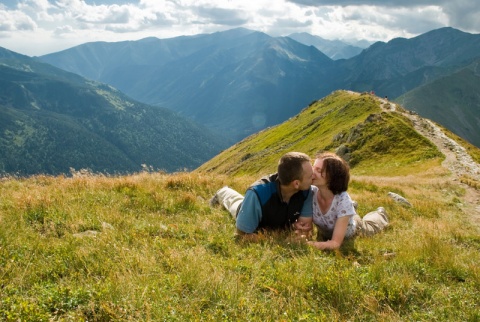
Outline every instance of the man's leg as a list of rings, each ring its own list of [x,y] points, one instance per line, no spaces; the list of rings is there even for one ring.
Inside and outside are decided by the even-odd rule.
[[[234,219],[236,219],[237,212],[239,207],[244,200],[244,196],[232,189],[226,186],[216,192],[215,196],[219,204],[220,204],[228,210]]]

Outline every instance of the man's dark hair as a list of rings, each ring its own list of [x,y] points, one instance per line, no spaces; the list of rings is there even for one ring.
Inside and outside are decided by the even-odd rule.
[[[282,156],[279,161],[277,170],[278,174],[278,178],[281,185],[287,185],[295,180],[301,180],[303,177],[303,166],[304,162],[312,162],[309,156],[303,153],[299,152],[289,152]]]
[[[325,172],[328,187],[334,194],[338,194],[342,192],[347,191],[350,178],[349,170],[349,166],[346,161],[339,156],[333,153],[327,152],[317,154],[316,159],[323,159],[323,169],[321,170]]]

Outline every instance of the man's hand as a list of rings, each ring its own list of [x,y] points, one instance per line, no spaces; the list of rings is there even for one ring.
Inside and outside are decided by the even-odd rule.
[[[313,227],[312,222],[310,221],[305,221],[297,220],[293,225],[295,231],[298,231],[307,233],[312,231]]]
[[[294,232],[295,234],[294,238],[296,241],[303,242],[308,241],[312,236],[313,225],[311,220],[304,220],[300,219],[296,221],[293,225]]]
[[[313,227],[312,218],[306,218],[300,217],[293,225],[293,229],[295,230],[295,234],[306,238],[310,238],[312,234]]]

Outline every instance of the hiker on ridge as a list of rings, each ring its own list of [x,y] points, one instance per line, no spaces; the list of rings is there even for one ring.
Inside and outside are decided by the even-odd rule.
[[[310,157],[304,153],[296,152],[290,152],[281,157],[278,164],[277,173],[263,177],[248,188],[244,196],[232,189],[226,186],[218,190],[210,201],[211,205],[220,204],[227,209],[236,221],[236,234],[247,240],[257,241],[259,237],[258,231],[265,230],[295,229],[296,233],[307,234],[312,230],[312,193],[311,188],[313,173]],[[306,211],[303,204],[311,210]]]
[[[325,152],[317,155],[313,167],[314,174],[313,185],[313,221],[317,228],[317,241],[310,241],[307,243],[321,250],[332,250],[340,248],[344,240],[352,238],[356,236],[370,236],[383,230],[388,224],[388,218],[384,208],[380,207],[375,211],[368,213],[362,218],[356,214],[355,206],[347,192],[350,176],[349,167],[345,160],[333,153]]]

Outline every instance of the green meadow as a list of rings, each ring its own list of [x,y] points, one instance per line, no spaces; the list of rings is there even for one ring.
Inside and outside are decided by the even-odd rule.
[[[371,96],[338,92],[308,106],[297,116],[284,123],[256,134],[224,151],[195,171],[170,174],[149,170],[124,176],[112,176],[80,170],[64,176],[4,177],[0,179],[0,320],[5,321],[480,321],[478,302],[480,295],[480,220],[471,213],[472,195],[479,197],[478,180],[468,175],[459,180],[441,165],[445,158],[434,144],[413,130],[409,120],[401,112],[385,112]],[[358,238],[334,252],[323,252],[311,247],[288,232],[264,234],[260,243],[249,243],[236,238],[234,221],[227,212],[219,207],[210,207],[208,201],[219,187],[227,185],[242,192],[260,176],[275,171],[277,159],[287,151],[301,151],[313,156],[320,150],[335,150],[341,146],[347,149],[353,172],[348,192],[359,204],[358,211],[361,216],[382,205],[387,211],[391,225],[383,232],[370,238]],[[392,191],[407,198],[412,208],[397,203],[387,195]],[[478,148],[465,145],[478,163]]]
[[[320,252],[286,233],[267,234],[260,243],[246,243],[234,238],[234,221],[222,208],[210,208],[207,201],[219,187],[226,184],[242,191],[255,177],[209,176],[197,173],[166,174],[145,172],[123,177],[109,177],[85,173],[71,177],[38,176],[25,179],[5,178],[0,183],[1,198],[0,205],[0,319],[6,321],[260,321],[323,321],[327,320],[440,321],[479,321],[478,301],[480,290],[480,237],[477,229],[462,211],[461,200],[465,190],[445,180],[418,177],[413,187],[402,177],[353,178],[349,192],[359,203],[359,213],[364,214],[380,205],[387,209],[391,224],[385,232],[370,238],[358,238],[337,252]],[[408,208],[396,203],[386,195],[391,190],[407,197],[414,207]]]

